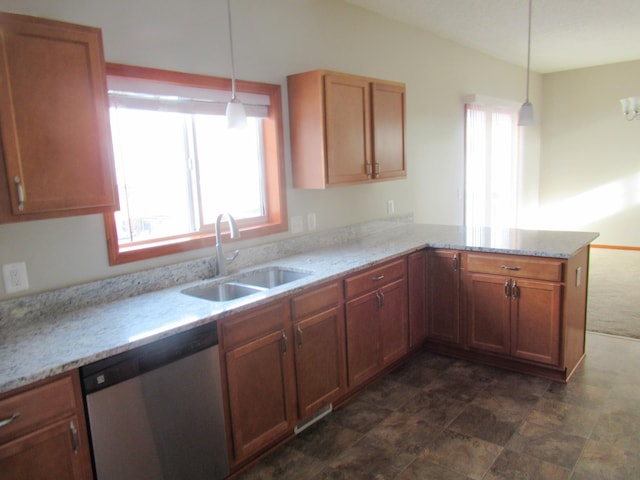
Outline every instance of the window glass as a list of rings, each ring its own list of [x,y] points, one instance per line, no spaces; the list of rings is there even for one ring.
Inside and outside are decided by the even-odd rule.
[[[496,228],[514,228],[517,222],[518,178],[518,140],[517,111],[508,108],[483,105],[466,105],[465,176],[465,224],[472,227],[479,226],[490,226]]]
[[[243,237],[253,237],[286,230],[282,149],[281,145],[282,133],[279,86],[246,82],[244,86],[248,91],[244,100],[249,115],[246,129],[228,129],[224,114],[226,101],[231,94],[223,89],[228,80],[134,67],[111,65],[108,69],[111,124],[120,209],[104,216],[111,263],[121,263],[205,246],[214,242],[214,223],[219,214],[229,212],[237,219]]]

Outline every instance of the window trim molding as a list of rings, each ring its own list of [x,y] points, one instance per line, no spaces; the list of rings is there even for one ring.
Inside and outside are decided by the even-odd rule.
[[[263,94],[270,97],[269,115],[263,119],[263,134],[265,173],[265,195],[267,214],[263,221],[258,224],[254,221],[238,222],[243,239],[253,238],[288,231],[284,150],[282,99],[281,85],[249,81],[237,80],[235,89],[239,92]],[[198,232],[138,245],[119,247],[114,212],[110,211],[103,214],[110,266],[127,263],[204,248],[212,248],[215,244],[215,232]],[[211,76],[112,63],[106,63],[107,75],[139,78],[145,80],[153,80],[182,85],[231,91],[231,79]],[[228,232],[224,231],[223,236],[228,239]]]

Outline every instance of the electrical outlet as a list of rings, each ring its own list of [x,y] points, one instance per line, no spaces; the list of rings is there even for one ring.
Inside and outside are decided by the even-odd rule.
[[[394,200],[388,200],[387,203],[387,214],[390,215],[394,214],[395,210]]]
[[[8,294],[15,293],[20,291],[27,290],[29,287],[25,261],[16,263],[3,265],[2,269],[5,288],[5,292]]]
[[[309,213],[307,216],[307,222],[308,230],[311,231],[315,230],[317,226],[316,223],[316,214],[314,213]]]
[[[292,216],[290,220],[290,225],[291,233],[294,234],[303,232],[304,229],[303,218],[302,216]]]

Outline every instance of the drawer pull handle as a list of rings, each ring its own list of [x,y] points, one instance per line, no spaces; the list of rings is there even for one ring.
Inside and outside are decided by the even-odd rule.
[[[383,274],[376,276],[371,279],[374,281],[379,281],[383,279],[384,279],[385,275]]]
[[[14,178],[14,182],[16,186],[17,191],[18,203],[18,208],[19,212],[24,210],[24,205],[26,194],[25,196],[25,191],[19,176],[16,175]]]
[[[10,417],[0,420],[0,428],[9,425],[21,415],[19,412],[15,412],[17,413],[13,413]]]
[[[453,256],[452,261],[453,271],[457,271],[458,269],[458,255],[456,252]]]
[[[517,266],[515,266],[501,265],[501,268],[507,270],[513,271],[517,271],[521,270],[521,267]]]
[[[301,325],[298,325],[296,331],[297,329],[298,341],[298,347],[300,347],[301,349],[303,342],[303,332],[300,326]]]
[[[79,445],[78,431],[74,424],[73,420],[69,421],[69,426],[72,437],[73,450],[75,455],[78,455]]]
[[[286,354],[288,350],[288,339],[284,331],[282,331],[281,336],[282,346],[283,354]]]

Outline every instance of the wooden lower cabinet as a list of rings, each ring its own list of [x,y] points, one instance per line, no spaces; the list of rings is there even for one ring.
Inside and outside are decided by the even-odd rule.
[[[0,472],[0,480],[88,480],[92,478],[92,473],[87,433],[82,404],[82,400],[77,372],[57,376],[50,380],[0,396]]]
[[[554,283],[524,279],[516,279],[492,275],[470,273],[465,278],[465,289],[467,301],[466,319],[468,326],[468,345],[471,349],[511,355],[518,358],[557,366],[559,360],[561,285]]]
[[[232,456],[231,464],[238,463],[260,452],[287,434],[293,427],[297,419],[295,408],[296,403],[292,337],[289,319],[288,302],[276,302],[229,319],[221,324],[221,339],[224,353],[223,360],[224,367],[223,374],[227,388],[226,409],[228,413],[227,423],[230,435]]]
[[[427,325],[428,305],[427,301],[428,293],[428,286],[427,251],[424,250],[408,255],[408,292],[409,324],[409,349],[418,349],[422,347],[427,336]]]
[[[431,301],[442,305],[431,305],[430,313],[440,312],[443,318],[460,306],[459,326],[460,338],[456,344],[455,328],[448,330],[443,322],[430,316],[430,328],[426,346],[432,351],[545,377],[565,383],[584,357],[589,246],[585,246],[569,258],[552,258],[478,252],[430,251],[430,288],[440,288],[439,293],[429,292]],[[457,252],[459,256],[457,264],[460,271],[460,298],[443,293],[456,290],[450,284],[455,275],[446,266]]]
[[[379,372],[386,366],[399,359],[408,352],[409,334],[407,296],[406,259],[403,258],[349,277],[345,281],[347,299],[346,304],[347,363],[349,388],[353,388],[361,384]]]
[[[462,338],[460,316],[460,276],[461,252],[450,250],[437,249],[429,251],[428,260],[429,281],[427,294],[429,311],[427,336],[429,340],[455,345],[462,345]]]
[[[333,283],[295,297],[291,300],[295,345],[295,363],[298,404],[299,419],[304,420],[342,396],[346,390],[346,373],[344,319],[341,284]]]

